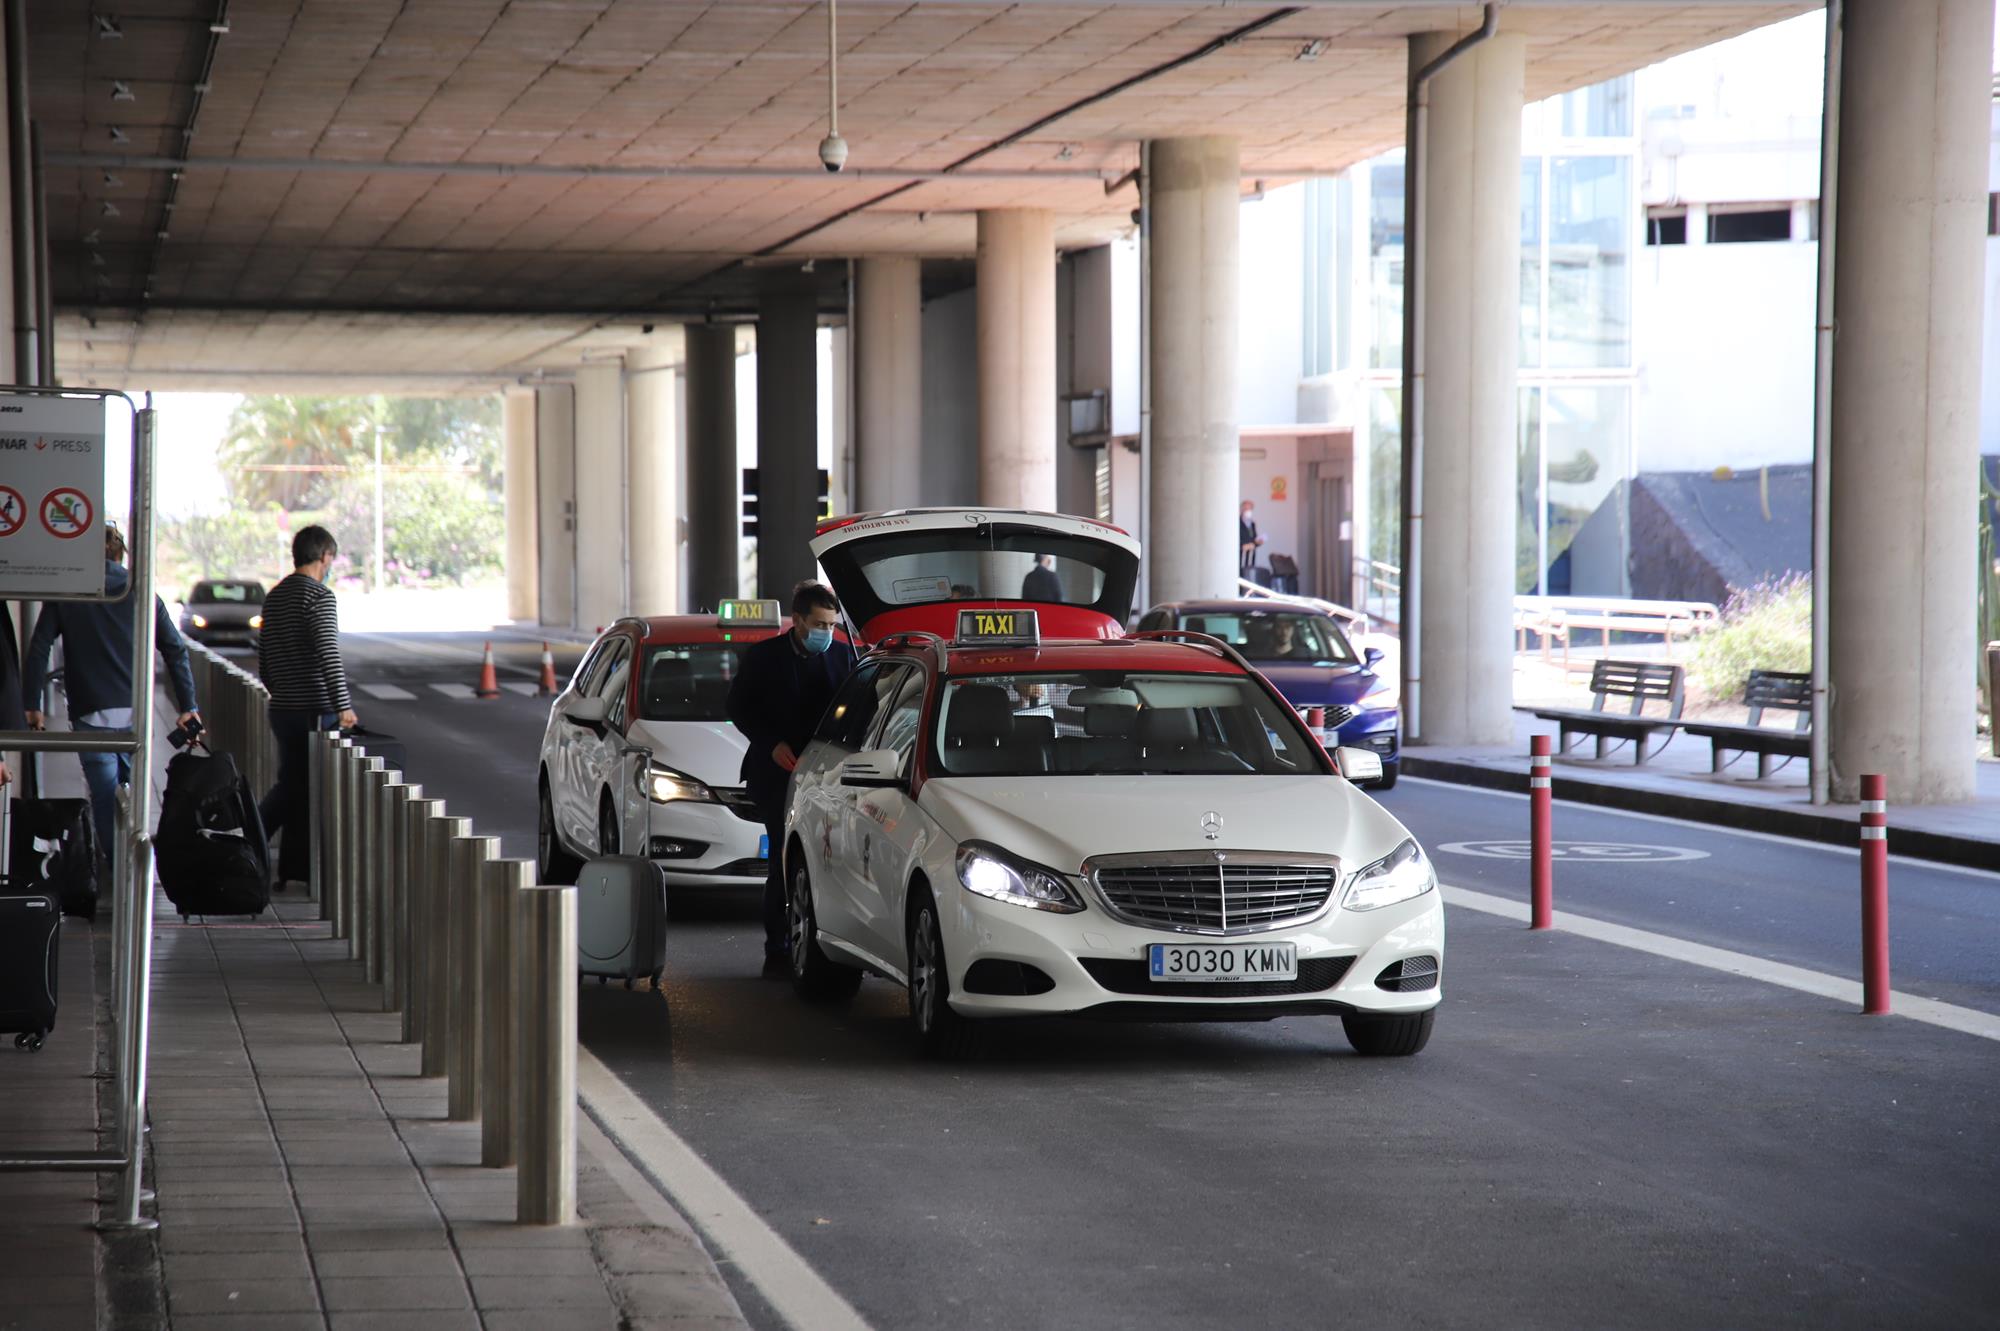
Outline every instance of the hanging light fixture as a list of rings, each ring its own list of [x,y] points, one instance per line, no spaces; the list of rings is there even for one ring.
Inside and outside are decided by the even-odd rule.
[[[829,173],[836,173],[842,170],[848,158],[848,145],[838,132],[837,114],[838,108],[837,85],[836,0],[827,0],[829,63],[829,133],[820,143],[818,151],[821,162]]]

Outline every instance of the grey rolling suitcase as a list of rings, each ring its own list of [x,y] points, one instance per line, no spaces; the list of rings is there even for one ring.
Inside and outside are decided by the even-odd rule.
[[[579,973],[605,980],[622,979],[628,989],[636,979],[650,978],[657,989],[664,968],[666,920],[664,874],[650,859],[614,855],[589,861],[580,871],[577,883],[577,929]]]

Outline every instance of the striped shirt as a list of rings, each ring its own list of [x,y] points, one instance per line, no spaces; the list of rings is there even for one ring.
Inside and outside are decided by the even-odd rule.
[[[336,594],[319,581],[294,572],[273,588],[262,605],[263,622],[259,642],[259,672],[271,696],[270,707],[325,714],[348,710],[352,704],[339,648]]]

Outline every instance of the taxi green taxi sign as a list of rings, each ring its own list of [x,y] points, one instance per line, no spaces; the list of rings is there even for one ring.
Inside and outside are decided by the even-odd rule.
[[[958,613],[956,640],[961,643],[985,645],[1038,645],[1040,640],[1038,612],[1031,609],[961,609]]]
[[[719,604],[717,616],[719,626],[723,628],[750,628],[779,627],[783,621],[782,604],[776,599],[724,599]]]

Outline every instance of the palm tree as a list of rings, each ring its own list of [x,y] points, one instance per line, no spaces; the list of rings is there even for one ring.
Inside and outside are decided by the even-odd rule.
[[[373,431],[382,417],[382,398],[256,396],[244,398],[234,410],[219,457],[232,494],[240,502],[260,506],[273,503],[290,510],[314,507],[324,499],[332,473],[372,459]]]

